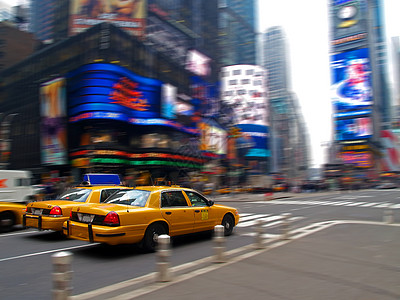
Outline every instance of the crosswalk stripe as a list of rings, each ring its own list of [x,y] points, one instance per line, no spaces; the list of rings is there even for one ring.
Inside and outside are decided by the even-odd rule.
[[[240,215],[239,223],[247,221],[254,219],[257,219],[263,217],[270,216],[267,214],[253,214],[255,215],[250,215],[242,217],[242,215]]]
[[[362,207],[368,207],[373,206],[378,204],[380,203],[376,203],[373,202],[369,203],[366,204],[360,206]]]
[[[258,223],[256,222],[259,220],[261,220],[263,222],[267,222],[277,220],[282,218],[282,216],[278,215],[274,215],[276,216],[273,216],[262,218],[255,220],[248,221],[241,223],[240,221],[237,226],[238,227],[246,227],[253,226]]]

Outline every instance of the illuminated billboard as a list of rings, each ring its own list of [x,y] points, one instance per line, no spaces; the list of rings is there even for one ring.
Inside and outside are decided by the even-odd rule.
[[[69,111],[69,122],[78,122],[83,120],[96,119],[109,119],[122,121],[138,125],[158,125],[172,127],[185,132],[192,133],[198,133],[197,129],[186,124],[180,123],[185,121],[188,113],[187,107],[183,108],[179,111],[175,110],[172,114],[167,112],[167,108],[163,107],[161,101],[162,88],[164,88],[164,93],[177,103],[179,99],[175,99],[175,88],[158,80],[140,76],[123,67],[113,64],[97,63],[82,66],[68,75],[69,79],[68,97]],[[177,116],[176,120],[166,118],[165,113],[169,116]]]
[[[66,82],[64,78],[60,78],[44,83],[40,88],[40,101],[41,123],[41,154],[42,164],[47,165],[60,165],[67,164],[67,142],[66,119]]]
[[[371,117],[360,117],[362,118],[344,119],[338,119],[335,121],[336,127],[336,140],[340,141],[351,140],[355,140],[369,138],[372,136],[373,132],[372,122]]]
[[[222,129],[218,126],[212,122],[200,122],[199,125],[201,136],[200,150],[203,151],[210,152],[217,155],[222,155],[226,154],[227,148],[227,135],[226,131]]]
[[[246,149],[244,157],[248,159],[256,159],[254,158],[265,159],[270,156],[269,143],[269,136],[268,127],[261,125],[246,124],[236,125],[241,131],[241,138],[239,138],[236,144],[236,148],[239,149],[245,148]]]
[[[331,95],[335,113],[346,111],[345,112],[365,109],[371,107],[373,103],[372,92],[372,78],[368,48],[365,48],[352,51],[349,51],[334,55],[331,58],[331,72],[332,76]]]
[[[190,71],[199,76],[209,76],[211,72],[210,63],[210,58],[206,56],[200,52],[196,50],[190,50],[187,52],[186,63],[186,69]]]
[[[357,167],[364,168],[368,168],[372,167],[372,153],[368,151],[359,151],[361,152],[353,151],[347,151],[345,152],[341,152],[340,155],[342,160],[344,164],[351,164]]]
[[[259,66],[253,65],[234,65],[221,68],[221,99],[233,108],[236,124],[248,124],[268,126],[268,114],[266,82],[266,70]]]
[[[102,22],[108,22],[124,29],[136,36],[143,36],[147,12],[146,8],[147,4],[147,0],[92,0],[90,1],[70,0],[70,35],[76,34]]]

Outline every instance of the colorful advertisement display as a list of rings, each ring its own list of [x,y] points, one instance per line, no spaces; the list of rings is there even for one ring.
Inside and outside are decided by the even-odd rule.
[[[70,0],[70,35],[73,35],[85,30],[88,28],[103,22],[108,22],[113,24],[126,30],[132,34],[140,37],[144,35],[145,22],[147,11],[147,0],[92,0],[88,1],[76,0]]]
[[[332,76],[331,97],[334,107],[335,113],[353,111],[365,109],[371,107],[373,103],[372,94],[372,85],[370,61],[368,48],[365,48],[341,53],[332,56],[331,67]]]
[[[226,145],[227,137],[227,132],[212,122],[200,122],[199,125],[201,135],[201,139],[200,150],[203,151],[212,153],[219,156],[227,154],[227,143]]]
[[[67,164],[67,141],[66,118],[66,82],[64,78],[59,78],[43,84],[40,88],[40,101],[41,123],[41,154],[42,164],[47,165],[60,165]]]
[[[226,103],[233,108],[236,119],[235,124],[248,124],[268,126],[268,115],[266,81],[266,71],[262,67],[254,65],[234,65],[221,68],[221,95],[222,101]]]
[[[162,118],[161,107],[161,91],[164,84],[158,80],[140,76],[120,66],[113,64],[95,63],[82,66],[69,74],[69,87],[68,91],[69,103],[69,122],[76,122],[89,119],[112,119],[139,125],[154,125],[169,126],[188,133],[197,134],[198,130],[194,127],[189,127],[179,123],[179,120],[170,120]],[[168,89],[173,96],[173,89],[171,85]]]
[[[355,140],[369,138],[372,136],[373,132],[372,122],[371,117],[361,117],[363,118],[345,119],[338,119],[335,121],[336,127],[336,140],[341,141],[351,140]]]
[[[244,154],[245,158],[250,159],[262,158],[266,159],[266,158],[270,157],[269,142],[269,134],[267,126],[250,124],[241,124],[236,126],[241,130],[241,137],[237,140],[236,145],[237,149],[246,149]]]
[[[347,152],[342,152],[340,155],[342,160],[344,164],[352,164],[357,167],[364,168],[368,168],[372,167],[372,159],[373,157],[371,152],[365,151],[358,152],[354,151],[345,151]]]

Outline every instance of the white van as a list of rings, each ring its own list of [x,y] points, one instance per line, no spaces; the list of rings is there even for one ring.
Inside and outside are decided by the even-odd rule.
[[[32,183],[32,175],[30,171],[14,170],[0,170],[0,202],[29,202],[35,200],[34,196],[35,192]]]

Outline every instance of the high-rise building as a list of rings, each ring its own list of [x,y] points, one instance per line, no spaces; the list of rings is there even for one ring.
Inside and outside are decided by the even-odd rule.
[[[31,31],[35,34],[36,38],[42,41],[52,41],[54,38],[54,30],[55,16],[56,2],[53,0],[32,0],[30,5],[31,13]]]
[[[384,149],[381,139],[382,130],[390,129],[391,119],[391,105],[387,74],[387,51],[384,31],[383,0],[330,0],[331,37],[331,98],[333,105],[334,115],[335,143],[340,146],[335,148],[339,149],[338,156],[344,164],[354,168],[354,173],[361,177],[376,174],[382,170],[381,159]]]
[[[255,1],[239,1],[235,0],[225,1],[219,1],[219,46],[220,44],[219,60],[223,66],[239,64],[249,64],[253,65],[257,63],[256,50],[257,46],[256,42],[257,36],[255,30],[256,17],[254,17],[255,13]]]
[[[268,78],[267,83],[269,100],[271,132],[271,147],[272,153],[271,172],[282,173],[288,177],[289,181],[296,184],[296,179],[304,178],[304,169],[308,168],[309,158],[308,137],[306,127],[296,95],[291,91],[290,68],[289,56],[287,50],[287,41],[283,30],[279,25],[268,29],[264,35],[263,44],[263,66],[267,69]]]

